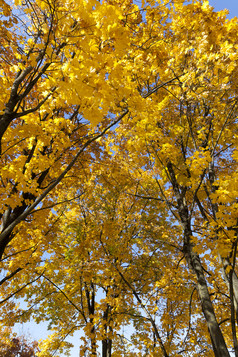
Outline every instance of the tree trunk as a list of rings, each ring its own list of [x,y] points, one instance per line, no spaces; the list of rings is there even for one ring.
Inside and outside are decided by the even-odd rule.
[[[177,208],[180,219],[183,228],[184,236],[184,245],[183,249],[187,263],[192,272],[196,275],[197,281],[197,289],[201,303],[202,310],[207,323],[208,328],[212,344],[215,357],[230,357],[223,335],[218,324],[209,293],[201,262],[198,254],[194,252],[192,243],[191,242],[192,233],[191,224],[191,220],[188,209],[186,201],[186,197],[187,187],[179,185],[174,171],[173,165],[170,161],[167,163],[167,167],[174,193],[176,198],[177,204]]]
[[[206,320],[212,343],[215,357],[231,357],[228,350],[222,333],[218,324],[210,297],[206,281],[204,274],[199,256],[193,252],[191,247],[188,257],[188,262],[191,267],[197,278],[197,288],[199,296],[201,301],[202,309],[204,316]]]

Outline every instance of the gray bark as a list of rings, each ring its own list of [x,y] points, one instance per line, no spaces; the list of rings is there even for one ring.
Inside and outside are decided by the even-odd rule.
[[[197,282],[197,289],[201,303],[202,310],[207,324],[212,344],[215,357],[230,357],[223,335],[221,331],[218,323],[216,317],[210,297],[206,280],[200,259],[198,254],[194,252],[193,247],[191,241],[192,233],[191,224],[191,220],[186,202],[186,192],[187,188],[182,186],[178,184],[172,163],[168,161],[167,167],[174,193],[176,198],[177,204],[177,208],[180,220],[183,228],[184,236],[184,245],[183,249],[186,260],[191,271],[195,274]]]

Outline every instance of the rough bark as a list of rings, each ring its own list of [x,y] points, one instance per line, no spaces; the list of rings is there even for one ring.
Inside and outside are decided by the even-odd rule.
[[[87,305],[90,318],[89,319],[91,328],[90,333],[90,340],[91,350],[90,355],[93,356],[97,356],[96,343],[96,332],[94,320],[95,310],[95,294],[94,287],[93,283],[91,284],[90,285],[90,290],[86,284],[85,285],[85,289],[87,301]]]
[[[111,320],[110,313],[111,308],[109,304],[107,304],[107,306],[105,310],[103,315],[104,325],[104,331],[105,337],[102,341],[102,357],[111,357],[112,351],[112,341],[110,337],[108,337],[108,333],[112,333],[112,329],[110,325],[109,325]]]
[[[191,240],[192,237],[191,220],[186,202],[186,192],[187,188],[182,186],[178,184],[172,163],[168,161],[167,168],[174,193],[176,198],[177,204],[177,208],[180,220],[183,228],[184,236],[184,245],[183,249],[186,260],[191,271],[195,274],[197,283],[197,289],[201,303],[202,310],[207,324],[212,344],[215,357],[230,357],[224,338],[217,321],[212,302],[210,298],[209,292],[206,280],[200,259],[198,254],[193,250],[193,246]]]

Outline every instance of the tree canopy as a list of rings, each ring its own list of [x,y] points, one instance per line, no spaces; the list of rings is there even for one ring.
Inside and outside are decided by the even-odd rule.
[[[35,357],[37,352],[39,351],[38,346],[37,348],[38,344],[36,341],[31,341],[29,342],[27,338],[23,336],[16,336],[9,334],[9,330],[7,327],[4,332],[2,329],[1,334],[0,355],[2,357]]]
[[[1,156],[0,185],[1,205],[0,262],[1,270],[0,289],[1,325],[10,327],[16,322],[24,322],[33,317],[38,324],[45,319],[54,333],[39,345],[38,356],[57,356],[68,351],[67,337],[79,330],[83,331],[80,356],[136,356],[206,356],[225,357],[238,356],[237,326],[238,322],[238,281],[236,264],[238,231],[238,204],[237,49],[237,18],[228,20],[226,11],[215,12],[207,0],[177,1],[85,0],[43,0],[6,2],[2,0],[0,6],[1,55],[0,60],[0,150]],[[17,304],[24,299],[28,307]]]

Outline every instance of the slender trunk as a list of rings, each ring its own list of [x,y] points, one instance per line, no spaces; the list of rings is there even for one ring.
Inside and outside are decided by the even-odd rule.
[[[229,288],[230,292],[231,308],[231,321],[232,333],[234,349],[235,353],[235,357],[238,357],[238,345],[236,331],[235,314],[235,310],[233,292],[233,269],[232,269],[229,274]]]
[[[111,357],[112,351],[112,340],[109,338],[105,338],[102,342],[102,357]]]
[[[90,333],[90,343],[91,351],[90,355],[93,356],[97,356],[96,345],[96,332],[94,320],[95,312],[95,295],[94,286],[92,282],[90,285],[91,289],[90,290],[85,282],[85,289],[87,301],[88,309],[89,314],[90,318],[89,320],[91,328]]]
[[[167,167],[173,189],[177,202],[177,207],[181,223],[183,227],[184,237],[184,248],[183,248],[186,260],[191,271],[196,275],[197,281],[197,289],[201,303],[202,310],[207,324],[212,344],[215,357],[230,357],[223,335],[218,324],[209,293],[201,262],[198,254],[194,252],[193,247],[191,240],[192,236],[191,221],[186,201],[186,197],[187,187],[182,186],[178,184],[176,176],[174,170],[173,165],[170,161],[167,163]]]
[[[102,357],[111,357],[112,351],[112,333],[113,331],[111,326],[110,325],[111,320],[112,322],[111,311],[111,306],[107,303],[106,309],[105,309],[103,314],[104,330],[104,338],[102,341]],[[113,297],[117,297],[119,295],[117,294],[113,294]],[[106,292],[106,296],[108,296],[108,289]]]
[[[231,261],[232,254],[236,260],[237,244],[238,230],[236,229],[236,242],[233,243],[233,247],[230,254],[226,258],[222,258],[220,254],[218,254],[219,259],[222,266],[223,277],[229,290],[231,302],[231,321],[233,338],[234,344],[234,349],[237,356],[238,350],[236,332],[235,333],[236,327],[236,322],[238,325],[238,279],[237,275],[235,271],[235,259],[232,264],[233,267],[230,273],[226,273],[227,269],[231,264],[230,259]],[[209,179],[211,187],[211,191],[214,193],[219,187],[215,184],[215,176],[216,178],[215,171],[214,161],[213,159],[209,166]],[[218,211],[218,203],[211,203],[213,217],[216,221],[216,215]],[[236,226],[237,228],[238,222],[238,218],[236,222]],[[207,193],[208,197],[210,195]]]
[[[102,357],[111,357],[111,352],[112,342],[110,338],[108,337],[109,327],[108,325],[110,321],[109,314],[110,310],[110,306],[108,304],[107,307],[105,311],[104,312],[103,318],[104,322],[104,338],[102,341]]]
[[[197,288],[201,303],[203,313],[206,320],[213,347],[215,357],[230,357],[223,335],[218,324],[210,297],[207,285],[202,266],[199,256],[195,253],[191,249],[188,255],[188,262],[191,267],[197,278]]]
[[[233,297],[233,302],[235,311],[236,321],[238,325],[238,278],[236,273],[233,269],[232,274],[232,287],[233,289],[232,293]],[[226,272],[227,267],[230,265],[229,259],[227,258],[222,258],[219,254],[219,259],[222,266],[223,277],[228,289],[230,290],[230,278]]]

